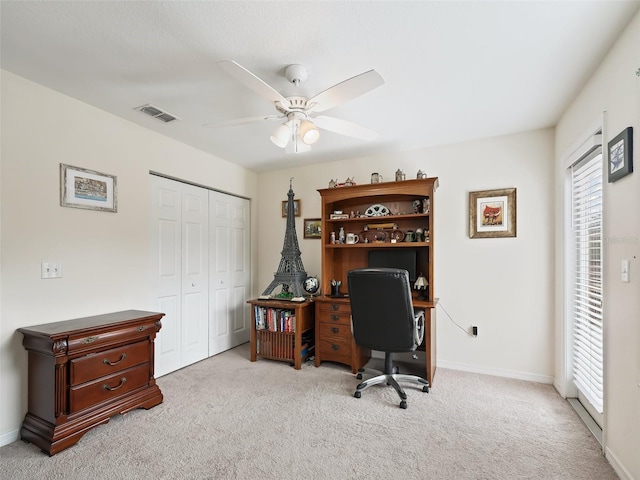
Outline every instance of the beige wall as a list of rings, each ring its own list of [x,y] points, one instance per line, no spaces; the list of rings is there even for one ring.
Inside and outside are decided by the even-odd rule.
[[[554,370],[553,303],[553,200],[552,191],[553,167],[553,130],[548,129],[434,148],[289,169],[259,174],[259,213],[260,249],[258,286],[263,289],[269,284],[278,265],[284,237],[285,219],[280,217],[281,200],[285,200],[291,176],[296,197],[301,200],[301,215],[296,224],[303,262],[308,273],[320,276],[320,240],[303,239],[303,218],[320,217],[320,197],[316,189],[327,187],[331,177],[342,181],[353,176],[357,183],[369,183],[371,172],[379,172],[388,180],[393,180],[396,169],[402,169],[409,178],[414,178],[419,169],[439,178],[440,185],[435,196],[435,291],[446,311],[465,329],[474,324],[480,328],[478,338],[470,337],[453,324],[441,310],[437,308],[437,358],[440,366],[546,382],[552,382]],[[468,195],[471,191],[517,187],[518,238],[486,239],[468,239]]]
[[[15,330],[20,327],[127,309],[151,309],[149,247],[149,170],[156,171],[227,192],[256,199],[258,175],[60,94],[3,71],[2,76],[2,150],[1,218],[2,228],[1,258],[0,365],[2,404],[0,411],[0,445],[15,439],[26,409],[26,378],[27,356],[21,344],[23,336]],[[118,176],[118,214],[59,207],[59,163],[65,163]],[[41,280],[39,263],[43,261],[62,261],[63,278]]]
[[[605,444],[607,456],[617,469],[629,478],[640,479],[640,352],[640,171],[640,78],[636,73],[640,66],[640,14],[636,14],[630,24],[589,81],[563,116],[556,129],[556,212],[562,213],[564,155],[591,127],[596,120],[604,117],[603,140],[605,144],[626,127],[634,127],[635,172],[615,183],[605,183],[604,196],[604,312],[605,338]],[[562,343],[558,341],[557,372],[560,382],[565,382]],[[630,283],[620,282],[621,259],[630,259]],[[557,309],[558,336],[563,332],[562,299],[559,294]],[[564,264],[561,255],[561,230],[557,229],[559,259],[556,269],[559,278]]]

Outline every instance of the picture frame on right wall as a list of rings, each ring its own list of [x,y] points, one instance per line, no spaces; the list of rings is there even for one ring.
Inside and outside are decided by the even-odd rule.
[[[516,188],[507,188],[501,189],[469,192],[469,238],[489,238],[516,237]]]
[[[633,172],[633,127],[627,127],[612,139],[608,144],[608,183],[615,182],[620,179]]]

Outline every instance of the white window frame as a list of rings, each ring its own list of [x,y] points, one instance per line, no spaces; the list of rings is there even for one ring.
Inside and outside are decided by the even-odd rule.
[[[600,426],[593,421],[592,416],[595,412],[589,413],[578,400],[578,390],[573,381],[573,327],[571,307],[571,298],[573,282],[570,269],[570,263],[573,249],[571,231],[571,210],[572,206],[571,177],[571,166],[596,149],[602,147],[602,140],[606,122],[606,111],[601,116],[593,121],[583,134],[580,140],[576,142],[560,156],[559,174],[563,184],[559,207],[558,226],[561,236],[557,251],[559,263],[558,272],[558,291],[562,293],[557,302],[559,321],[557,327],[556,350],[558,362],[554,384],[559,393],[568,400],[578,413],[594,436],[604,448],[606,441],[606,395],[604,399],[605,414],[600,416],[599,420]],[[603,175],[607,159],[606,149],[603,153]],[[606,393],[606,377],[604,383]],[[602,252],[603,258],[606,252]]]
[[[571,215],[569,219],[571,247],[568,260],[568,276],[572,274],[567,300],[569,315],[568,319],[572,326],[571,339],[573,347],[572,378],[578,389],[600,415],[604,410],[604,350],[603,275],[603,191],[604,187],[603,170],[603,154],[601,145],[583,157],[571,167],[572,188],[571,195]],[[575,183],[581,190],[576,194],[573,189],[576,171],[580,177]],[[580,201],[582,209],[577,213],[573,208],[576,200]],[[599,213],[594,221],[590,212],[592,207]],[[577,259],[576,246],[580,242],[581,259]],[[588,231],[595,226],[598,230],[596,237]],[[600,363],[599,371],[592,371],[591,366]],[[594,180],[599,182],[596,189],[592,189],[590,185]],[[579,229],[573,228],[578,222],[582,225]],[[597,255],[597,262],[593,262],[593,255]]]

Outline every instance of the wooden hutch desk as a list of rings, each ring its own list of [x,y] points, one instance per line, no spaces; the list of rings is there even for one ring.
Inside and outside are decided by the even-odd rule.
[[[315,298],[315,365],[319,366],[322,361],[331,361],[347,364],[355,374],[370,358],[370,352],[356,345],[351,333],[350,318],[350,303],[348,298],[332,297],[332,281],[341,282],[343,294],[347,294],[347,274],[349,270],[368,266],[370,252],[376,250],[389,252],[407,249],[416,253],[416,273],[425,276],[429,284],[425,292],[427,301],[417,300],[417,292],[413,292],[413,307],[425,309],[425,338],[423,344],[426,351],[426,367],[425,378],[432,383],[436,368],[435,294],[434,259],[434,231],[435,191],[438,185],[438,178],[419,179],[320,189],[322,208],[321,217],[322,225],[321,252],[322,256],[321,295]],[[349,244],[340,242],[340,232],[352,233],[360,238],[360,242]]]

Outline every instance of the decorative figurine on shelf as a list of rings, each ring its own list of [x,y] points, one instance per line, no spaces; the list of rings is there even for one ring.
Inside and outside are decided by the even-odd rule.
[[[383,177],[379,173],[375,172],[371,174],[371,184],[377,184],[382,182],[383,181]]]
[[[424,198],[423,200],[422,213],[429,214],[430,212],[430,199],[428,198]]]
[[[422,242],[423,240],[424,229],[420,228],[420,227],[415,230],[415,236],[416,242]]]
[[[428,178],[427,173],[422,171],[420,168],[417,173],[416,179],[424,179]]]
[[[338,243],[343,244],[345,243],[345,239],[346,237],[344,229],[345,228],[341,226],[339,230],[338,239]]]
[[[337,180],[331,179],[329,183],[328,189],[329,188],[336,188],[337,186]]]
[[[406,176],[404,172],[402,170],[398,169],[395,174],[395,180],[398,181],[402,181],[406,180]]]
[[[415,200],[413,203],[413,213],[416,214],[423,213],[422,210],[422,205],[423,207],[422,201],[418,200]]]
[[[344,186],[352,186],[356,185],[355,180],[354,182],[354,177],[350,178],[347,178],[344,183]]]
[[[330,242],[331,244],[335,244],[336,242],[336,235],[335,231],[332,231],[330,235]]]

